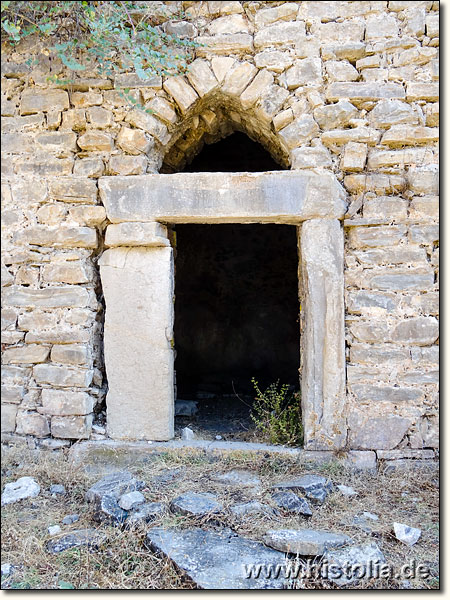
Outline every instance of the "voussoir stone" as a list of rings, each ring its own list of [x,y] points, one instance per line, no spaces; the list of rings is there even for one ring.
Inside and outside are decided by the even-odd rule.
[[[223,508],[214,495],[209,493],[203,493],[187,492],[172,500],[170,506],[171,510],[176,513],[188,516],[203,516],[208,514],[220,512]]]
[[[290,529],[282,530],[270,530],[262,537],[265,544],[279,551],[307,556],[323,555],[326,550],[338,548],[351,542],[351,538],[347,535],[328,532],[328,531],[305,529],[296,530]]]

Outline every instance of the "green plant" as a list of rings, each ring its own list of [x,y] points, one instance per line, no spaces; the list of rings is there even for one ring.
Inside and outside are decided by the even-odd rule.
[[[37,36],[42,54],[57,56],[72,73],[89,70],[89,77],[93,72],[102,77],[114,78],[117,73],[133,72],[142,80],[147,80],[156,75],[172,75],[184,72],[198,43],[166,32],[161,25],[166,22],[184,18],[183,13],[170,12],[168,7],[155,2],[110,1],[106,2],[90,1],[1,1],[1,23],[2,41],[15,45],[29,36]],[[133,105],[138,103],[125,90],[124,94]],[[62,83],[56,76],[55,83]]]
[[[279,381],[270,384],[264,392],[260,389],[258,382],[253,378],[251,379],[257,395],[254,402],[252,409],[251,417],[258,430],[268,437],[271,443],[284,444],[298,446],[302,444],[303,440],[303,431],[301,419],[300,398],[300,392],[290,393],[290,385],[284,384],[280,385]]]

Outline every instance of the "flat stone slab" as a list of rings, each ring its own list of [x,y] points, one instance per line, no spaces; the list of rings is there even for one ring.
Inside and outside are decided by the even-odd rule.
[[[342,218],[346,210],[345,192],[335,176],[328,172],[320,173],[295,171],[254,173],[188,173],[103,177],[99,179],[100,195],[111,223],[156,221],[176,223],[241,223],[264,222],[295,224],[311,218]]]
[[[246,566],[255,565],[272,565],[285,564],[285,557],[283,553],[268,548],[262,544],[239,536],[228,529],[219,532],[203,530],[199,528],[179,531],[160,528],[154,528],[147,533],[146,544],[153,551],[168,557],[201,589],[215,589],[219,590],[238,589],[283,589],[285,582],[284,578],[246,577]]]
[[[214,495],[209,493],[202,493],[188,492],[179,496],[172,501],[170,505],[171,510],[176,513],[188,516],[202,516],[213,513],[217,513],[223,510],[223,506],[219,503]]]
[[[307,495],[311,499],[322,503],[328,494],[333,489],[332,482],[324,476],[313,474],[307,474],[300,477],[280,482],[271,487],[274,489],[280,489],[297,491],[301,491]]]
[[[153,521],[160,516],[166,512],[166,508],[164,504],[157,502],[149,502],[151,503],[142,504],[136,509],[130,512],[126,520],[126,526],[131,526],[139,524],[149,523]]]
[[[298,514],[308,517],[312,516],[312,512],[307,501],[305,499],[298,496],[291,490],[282,490],[276,492],[272,494],[272,498],[279,507],[291,513]]]
[[[35,497],[40,493],[40,486],[32,477],[26,476],[18,479],[17,481],[6,484],[3,492],[1,496],[1,506],[13,503],[26,498]]]
[[[59,553],[71,548],[85,546],[92,548],[97,548],[106,538],[105,534],[101,533],[97,530],[93,529],[80,529],[60,537],[47,543],[47,550],[52,553]]]
[[[261,481],[259,477],[250,471],[236,469],[225,473],[218,474],[212,477],[213,481],[215,481],[226,484],[234,486],[249,487],[257,487],[261,486]]]
[[[291,529],[283,530],[269,530],[263,537],[264,543],[273,548],[282,552],[291,553],[307,556],[323,555],[326,550],[338,548],[347,544],[351,543],[351,538],[347,535],[318,530],[304,529],[295,530]]]
[[[275,509],[268,505],[261,503],[257,501],[249,501],[251,502],[241,503],[237,504],[230,507],[230,511],[235,517],[240,518],[250,515],[257,516],[264,516],[273,517],[279,514]]]
[[[330,568],[326,578],[340,586],[345,586],[361,580],[369,578],[376,575],[378,569],[386,562],[383,554],[376,543],[372,542],[363,546],[351,546],[335,550],[327,551],[323,556],[329,566],[333,565],[333,569]]]

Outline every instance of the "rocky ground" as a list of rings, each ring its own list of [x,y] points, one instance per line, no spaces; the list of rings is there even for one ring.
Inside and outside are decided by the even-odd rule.
[[[2,513],[2,589],[181,589],[322,588],[435,589],[439,587],[438,545],[439,541],[438,475],[436,466],[425,469],[380,469],[376,472],[351,472],[336,462],[313,467],[289,456],[243,452],[216,454],[186,449],[153,453],[146,462],[124,472],[106,468],[103,474],[88,474],[83,466],[75,467],[63,453],[4,447]]]

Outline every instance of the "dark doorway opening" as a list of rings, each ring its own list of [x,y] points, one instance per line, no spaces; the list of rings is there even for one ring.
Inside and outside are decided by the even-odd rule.
[[[176,225],[175,325],[174,331],[176,353],[175,368],[178,400],[197,401],[199,410],[195,420],[204,428],[221,433],[234,433],[234,437],[252,424],[249,415],[254,392],[251,378],[255,378],[263,389],[275,381],[290,384],[296,391],[299,386],[299,323],[297,235],[296,226],[267,224],[247,225],[236,224],[202,225]]]
[[[282,170],[282,168],[260,144],[250,139],[246,134],[239,132],[235,132],[227,137],[211,145],[206,144],[198,155],[194,157],[191,163],[184,168],[182,172],[258,172],[278,170]]]

